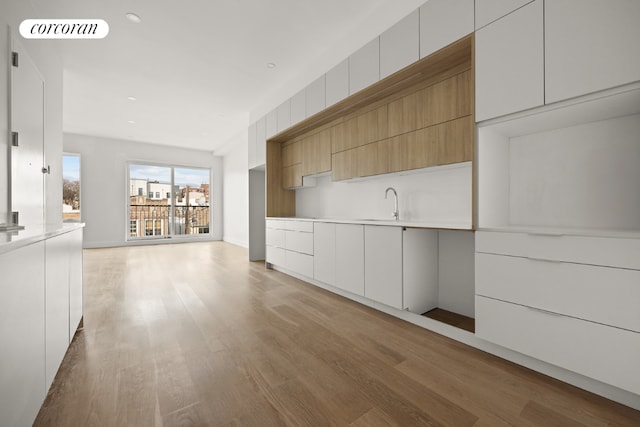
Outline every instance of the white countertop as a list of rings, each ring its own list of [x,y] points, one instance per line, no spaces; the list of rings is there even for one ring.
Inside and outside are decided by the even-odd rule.
[[[334,218],[314,218],[292,217],[268,217],[267,219],[278,220],[324,222],[350,224],[375,225],[384,226],[395,226],[411,228],[447,229],[458,230],[471,230],[471,222],[437,221],[405,221],[401,219],[398,221],[382,219],[356,219]]]
[[[24,230],[8,231],[4,231],[0,232],[0,254],[12,251],[22,247],[84,227],[85,223],[64,223],[60,224],[45,224],[26,226]]]

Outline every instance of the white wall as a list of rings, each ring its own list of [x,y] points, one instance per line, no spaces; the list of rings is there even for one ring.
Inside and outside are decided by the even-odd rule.
[[[459,165],[431,168],[407,174],[389,174],[365,179],[333,182],[330,176],[317,177],[317,187],[296,190],[296,217],[360,219],[392,219],[394,204],[392,194],[385,200],[385,189],[390,186],[395,188],[398,194],[400,219],[406,221],[424,222],[429,221],[442,221],[452,223],[471,224],[471,195],[472,187],[470,163]]]
[[[248,170],[248,139],[245,131],[225,145],[223,163],[223,215],[224,219],[223,240],[244,247],[249,247],[249,234],[248,229],[249,219],[249,193]]]
[[[9,199],[8,153],[9,143],[9,73],[10,67],[9,62],[10,31],[25,48],[43,76],[45,83],[45,108],[44,112],[45,122],[45,150],[44,154],[45,164],[51,164],[51,174],[45,177],[45,210],[46,222],[55,226],[62,223],[62,93],[62,62],[56,51],[55,41],[47,40],[25,40],[18,33],[18,26],[24,19],[38,17],[38,12],[26,1],[3,1],[0,16],[0,223],[4,222],[8,211]]]
[[[82,221],[86,223],[84,234],[84,247],[106,247],[126,245],[127,219],[127,161],[155,162],[161,164],[210,168],[214,171],[211,186],[211,201],[213,213],[212,239],[221,240],[222,233],[222,159],[209,152],[136,142],[73,134],[64,134],[64,152],[81,154],[81,209]]]

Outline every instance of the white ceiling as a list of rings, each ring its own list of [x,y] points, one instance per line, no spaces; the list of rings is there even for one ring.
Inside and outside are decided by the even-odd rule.
[[[250,115],[263,114],[285,100],[370,40],[418,7],[424,0],[82,0],[30,0],[43,18],[85,18],[104,19],[111,27],[108,36],[101,40],[57,40],[64,62],[64,131],[68,132],[215,151],[246,131]],[[126,12],[134,12],[143,19],[138,25],[125,19]],[[277,64],[274,69],[267,68],[268,61]],[[135,96],[137,101],[128,101],[127,96]]]

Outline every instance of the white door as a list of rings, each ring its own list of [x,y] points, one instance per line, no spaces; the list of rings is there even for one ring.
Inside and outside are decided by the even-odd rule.
[[[19,213],[19,223],[26,226],[44,223],[44,177],[42,171],[44,160],[44,81],[39,71],[27,53],[15,38],[12,41],[12,50],[18,54],[17,66],[11,66],[11,132],[17,132],[17,146],[12,147],[10,186],[11,211]]]

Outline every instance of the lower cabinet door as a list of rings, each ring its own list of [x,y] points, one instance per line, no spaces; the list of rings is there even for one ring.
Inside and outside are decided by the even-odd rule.
[[[402,289],[402,227],[390,226],[365,226],[365,297],[398,309],[403,309]]]
[[[314,279],[321,282],[331,285],[335,285],[336,269],[336,224],[332,223],[315,222],[314,227],[314,238],[313,242],[314,246]]]
[[[483,339],[535,358],[640,395],[640,375],[632,375],[637,371],[640,358],[640,334],[635,332],[591,322],[480,296],[476,296],[476,335]]]
[[[307,277],[313,277],[313,256],[292,251],[285,251],[286,264],[285,264],[286,268],[294,272]]]
[[[357,295],[364,296],[364,226],[352,224],[336,224],[335,234],[335,255],[336,259],[335,272],[335,286],[342,289]]]
[[[277,266],[284,267],[285,265],[285,249],[273,246],[266,246],[266,262]]]

